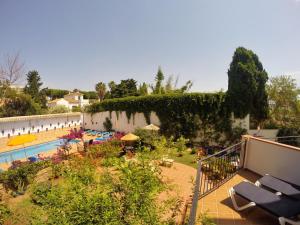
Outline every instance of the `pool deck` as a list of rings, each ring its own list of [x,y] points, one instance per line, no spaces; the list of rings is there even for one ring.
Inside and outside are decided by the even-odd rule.
[[[54,130],[45,131],[38,133],[33,133],[37,138],[35,141],[18,146],[7,146],[7,141],[8,143],[9,138],[0,138],[0,153],[3,152],[10,151],[16,149],[30,146],[47,142],[55,140],[60,137],[64,135],[68,134],[71,128],[67,127],[69,128],[62,128]],[[75,127],[78,129],[79,129],[79,127]]]
[[[7,146],[8,138],[0,138],[0,153],[10,151],[15,149],[27,147],[47,142],[53,141],[64,135],[68,134],[71,128],[60,128],[62,129],[51,130],[46,132],[46,131],[38,133],[34,133],[34,136],[35,134],[37,138],[35,141],[18,146]],[[44,156],[50,156],[56,153],[57,149],[53,149],[43,153]],[[6,170],[10,167],[10,163],[2,163],[1,162],[0,167],[2,170]],[[73,152],[77,150],[76,145],[72,143],[72,148],[71,152]],[[26,160],[26,158],[22,159],[21,160],[21,161]],[[79,126],[75,128],[79,129]],[[74,128],[76,127],[71,127]]]

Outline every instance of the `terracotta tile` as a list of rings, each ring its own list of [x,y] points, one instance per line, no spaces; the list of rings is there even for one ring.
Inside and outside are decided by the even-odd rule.
[[[232,178],[225,183],[213,192],[208,195],[199,201],[201,204],[201,210],[198,212],[204,212],[208,210],[211,215],[217,218],[217,224],[222,225],[270,225],[278,224],[277,219],[264,212],[264,211],[257,208],[253,208],[242,212],[236,212],[233,207],[228,192],[230,188],[244,180],[248,180],[254,183],[259,177],[259,176],[251,172],[244,170],[242,170]],[[248,202],[241,198],[237,198],[237,203],[242,205]]]
[[[218,224],[227,225],[233,225],[234,223],[234,218],[232,214],[230,213],[220,213],[219,211],[218,216]]]
[[[202,212],[207,212],[205,211],[214,212],[218,212],[217,204],[204,204],[202,208]]]

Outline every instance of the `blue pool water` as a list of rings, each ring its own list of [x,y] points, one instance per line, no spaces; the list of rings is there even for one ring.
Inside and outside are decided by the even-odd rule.
[[[0,163],[11,162],[15,160],[18,160],[30,157],[31,156],[35,156],[40,153],[55,149],[62,144],[63,144],[63,140],[62,139],[58,139],[58,140],[53,141],[36,145],[31,146],[14,150],[7,152],[1,153],[0,156]]]

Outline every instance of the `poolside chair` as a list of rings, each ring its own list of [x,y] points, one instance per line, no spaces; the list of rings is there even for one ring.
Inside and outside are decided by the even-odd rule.
[[[276,192],[277,195],[281,195],[282,194],[295,199],[300,200],[300,186],[282,180],[267,174],[258,180],[256,181],[255,185],[259,186],[260,187],[269,189]]]
[[[231,198],[234,207],[237,211],[241,211],[251,207],[257,206],[263,209],[278,218],[280,225],[284,225],[287,223],[294,225],[300,225],[300,221],[294,221],[300,213],[300,201],[295,200],[284,196],[279,196],[269,191],[259,187],[251,183],[245,181],[236,185],[229,190],[229,194]],[[235,197],[237,195],[251,202],[243,206],[238,206]]]
[[[33,163],[38,161],[40,160],[36,157],[34,156],[30,156],[32,157],[28,157],[28,160],[31,162],[29,163]]]

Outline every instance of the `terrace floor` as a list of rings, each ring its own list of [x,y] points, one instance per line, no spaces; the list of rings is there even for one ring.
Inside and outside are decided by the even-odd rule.
[[[263,210],[257,207],[253,207],[240,212],[235,211],[228,193],[228,191],[230,188],[244,180],[247,180],[254,183],[259,177],[258,175],[249,171],[245,170],[241,170],[232,178],[217,189],[211,193],[199,200],[198,207],[198,216],[202,213],[207,213],[208,217],[213,219],[216,224],[221,225],[274,225],[279,224],[277,219]],[[248,202],[240,198],[237,198],[237,203],[241,205]]]

